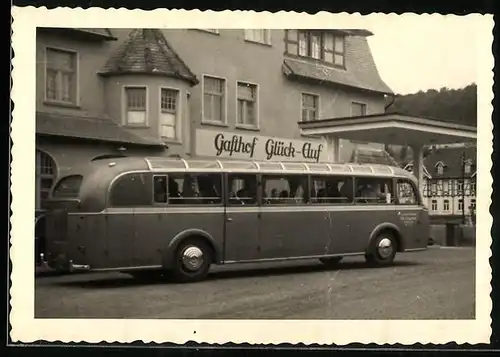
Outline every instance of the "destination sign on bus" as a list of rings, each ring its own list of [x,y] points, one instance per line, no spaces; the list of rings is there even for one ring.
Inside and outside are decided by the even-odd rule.
[[[273,137],[207,130],[197,129],[196,149],[197,155],[218,157],[225,158],[248,159],[263,161],[293,161],[322,162],[329,161],[327,146],[324,140],[311,139],[305,140],[293,140]]]

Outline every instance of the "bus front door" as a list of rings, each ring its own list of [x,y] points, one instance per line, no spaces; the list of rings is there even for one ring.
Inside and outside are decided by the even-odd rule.
[[[234,262],[254,260],[259,258],[259,254],[260,248],[258,244],[259,230],[259,212],[258,207],[244,206],[227,206],[225,214],[224,254],[224,262]]]

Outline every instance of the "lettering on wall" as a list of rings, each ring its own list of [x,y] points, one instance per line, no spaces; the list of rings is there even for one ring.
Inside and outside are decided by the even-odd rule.
[[[291,161],[324,162],[329,161],[329,157],[326,142],[322,140],[295,140],[255,135],[251,135],[198,129],[196,136],[196,151],[197,155],[225,158],[248,159],[260,161]]]

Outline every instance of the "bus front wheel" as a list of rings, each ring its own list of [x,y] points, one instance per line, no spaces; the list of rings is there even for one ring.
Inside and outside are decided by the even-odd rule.
[[[391,264],[394,260],[397,250],[397,243],[393,235],[389,232],[382,232],[376,237],[372,243],[371,248],[365,256],[366,260],[369,264],[378,265],[386,265]]]
[[[188,239],[187,241],[181,242],[176,251],[174,259],[174,264],[172,272],[173,277],[176,281],[183,282],[193,282],[203,280],[207,275],[211,265],[213,257],[213,253],[211,248],[203,239]]]

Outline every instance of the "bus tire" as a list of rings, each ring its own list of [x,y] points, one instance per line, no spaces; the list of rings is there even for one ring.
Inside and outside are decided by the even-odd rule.
[[[327,267],[333,267],[337,265],[343,258],[344,257],[338,256],[340,257],[335,257],[321,258],[319,259],[321,263]]]
[[[175,281],[182,282],[194,282],[202,280],[206,277],[213,261],[214,253],[212,248],[204,239],[194,238],[183,240],[179,245],[175,251],[173,264],[171,272],[172,277]]]
[[[393,233],[389,231],[381,231],[376,237],[373,241],[368,252],[365,256],[367,262],[372,265],[380,266],[389,265],[393,263],[398,248],[397,243]]]

